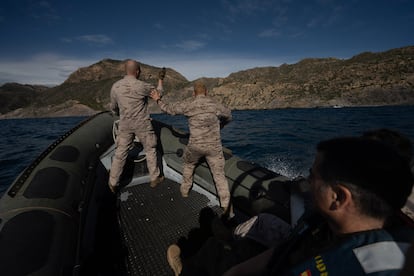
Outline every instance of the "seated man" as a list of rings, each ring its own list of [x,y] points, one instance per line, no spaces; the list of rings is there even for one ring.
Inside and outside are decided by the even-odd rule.
[[[317,154],[309,176],[310,186],[315,208],[319,215],[319,220],[313,219],[302,225],[283,246],[271,249],[249,260],[230,269],[224,275],[363,275],[371,273],[378,275],[398,275],[404,262],[404,254],[413,238],[413,230],[402,224],[388,225],[389,220],[405,203],[411,191],[414,181],[407,161],[398,154],[395,150],[384,144],[371,139],[357,138],[339,138],[322,142],[317,146]]]
[[[311,191],[316,213],[305,217],[296,227],[290,237],[282,243],[228,270],[224,275],[363,275],[371,273],[398,275],[404,262],[404,252],[412,240],[414,232],[403,224],[388,225],[389,220],[404,204],[411,191],[414,181],[407,162],[393,149],[382,143],[367,138],[339,138],[321,142],[317,148],[317,154],[309,178]],[[235,262],[233,254],[229,259],[227,253],[221,258],[210,258],[203,248],[196,255],[182,266],[176,265],[181,270],[181,275],[222,275]],[[231,259],[229,266],[226,262]]]

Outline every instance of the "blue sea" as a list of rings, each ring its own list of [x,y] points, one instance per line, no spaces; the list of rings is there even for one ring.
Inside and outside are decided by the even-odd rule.
[[[363,131],[381,128],[387,128],[395,130],[407,136],[414,142],[414,106],[397,106],[395,107],[365,107],[343,108],[289,109],[266,110],[256,111],[233,111],[233,121],[222,130],[223,145],[231,149],[234,154],[242,158],[259,164],[269,169],[292,178],[307,175],[308,170],[312,163],[315,152],[315,145],[321,140],[342,136],[361,135]],[[0,193],[4,192],[18,175],[42,152],[59,137],[85,119],[85,117],[66,117],[62,118],[20,119],[0,120],[2,134],[0,138]],[[188,130],[186,118],[182,116],[171,116],[163,114],[153,114],[152,117],[184,130]]]

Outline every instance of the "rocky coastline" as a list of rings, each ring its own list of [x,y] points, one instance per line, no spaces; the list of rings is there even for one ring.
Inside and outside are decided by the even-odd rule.
[[[210,95],[234,110],[293,108],[340,107],[398,105],[414,105],[414,45],[378,53],[362,53],[349,59],[323,58],[307,58],[295,64],[283,64],[277,67],[268,67],[254,68],[233,73],[224,78],[201,78],[208,86]],[[58,86],[50,88],[41,86],[8,83],[0,87],[0,119],[38,117],[83,116],[87,116],[108,109],[110,86],[123,76],[123,61],[106,59],[87,67],[81,68],[71,74],[65,82]],[[164,97],[166,101],[174,102],[191,95],[193,82],[189,81],[173,68],[167,68]],[[142,64],[141,79],[156,84],[158,68],[150,65]],[[159,111],[158,107],[150,100],[150,110],[155,113]]]

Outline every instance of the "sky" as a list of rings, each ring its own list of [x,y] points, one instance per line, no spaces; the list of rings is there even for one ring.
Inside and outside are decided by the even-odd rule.
[[[410,0],[209,0],[202,1],[188,0],[115,1],[60,0],[0,0],[0,84],[16,82],[24,84],[59,85],[73,72],[82,67],[88,66],[107,58],[121,60],[132,58],[148,65],[173,68],[190,81],[202,77],[227,77],[230,73],[257,67],[296,63],[305,58],[323,58],[330,57],[346,59],[363,52],[380,52],[396,48],[414,45],[414,1]]]

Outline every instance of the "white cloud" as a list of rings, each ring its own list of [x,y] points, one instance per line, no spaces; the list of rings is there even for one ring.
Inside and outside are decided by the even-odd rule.
[[[160,30],[164,29],[164,26],[160,23],[155,23],[153,26],[154,28]]]
[[[88,34],[90,35],[85,35],[74,37],[63,37],[59,40],[65,43],[71,43],[75,41],[79,41],[89,43],[100,45],[112,44],[114,42],[113,41],[109,36],[101,34]]]
[[[89,35],[84,35],[77,37],[77,40],[94,43],[99,44],[108,44],[112,43],[112,39],[109,36],[100,34],[91,34]]]
[[[37,84],[54,86],[60,84],[67,79],[70,74],[81,67],[88,66],[96,62],[93,60],[85,60],[67,57],[47,53],[45,54],[39,54],[25,60],[14,61],[6,60],[0,60],[0,83],[2,84],[8,82],[16,82],[24,84]]]
[[[176,47],[187,51],[192,51],[197,50],[204,47],[205,45],[206,44],[200,41],[192,40],[187,40],[179,43],[175,44]]]
[[[52,21],[61,19],[60,15],[58,13],[54,7],[47,1],[37,1],[39,2],[32,1],[30,4],[31,16],[36,19],[41,19],[52,20]]]
[[[273,6],[275,4],[271,1],[267,0],[258,0],[254,1],[248,0],[240,0],[236,1],[222,0],[222,4],[230,13],[231,14],[235,15],[242,14],[250,15],[254,14],[258,12],[263,12],[267,10]]]
[[[306,25],[307,28],[317,28],[321,22],[321,18],[319,17],[313,17],[315,18],[310,18],[307,24]]]
[[[61,41],[65,43],[69,43],[73,42],[73,39],[68,37],[64,37],[60,39]]]
[[[259,37],[277,37],[281,35],[282,34],[278,31],[274,29],[268,29],[263,31],[258,34]]]

